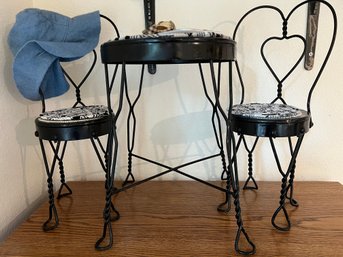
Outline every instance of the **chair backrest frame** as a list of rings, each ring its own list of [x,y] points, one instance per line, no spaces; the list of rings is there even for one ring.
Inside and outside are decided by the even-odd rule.
[[[287,104],[282,95],[282,90],[283,82],[286,80],[299,64],[304,57],[305,53],[306,40],[303,35],[298,34],[288,35],[288,22],[295,12],[295,11],[306,4],[313,2],[319,2],[325,5],[330,11],[332,15],[333,21],[333,28],[331,40],[329,45],[328,50],[320,67],[312,83],[308,92],[307,101],[307,111],[311,118],[311,122],[310,126],[313,126],[311,111],[311,99],[315,88],[319,80],[332,52],[334,45],[336,37],[337,31],[337,16],[335,10],[331,4],[324,0],[309,0],[301,2],[297,5],[289,12],[287,16],[278,8],[274,6],[270,5],[264,5],[258,6],[250,10],[242,16],[242,17],[238,22],[234,30],[233,38],[236,42],[237,33],[240,27],[243,22],[250,14],[255,12],[259,10],[264,10],[266,9],[276,11],[280,16],[282,20],[282,31],[281,36],[274,36],[270,37],[263,41],[260,50],[261,55],[264,62],[276,80],[278,84],[277,93],[277,97],[270,103],[274,103],[278,100],[285,104]],[[272,40],[287,40],[297,38],[304,44],[304,49],[299,58],[296,62],[286,74],[282,79],[279,78],[267,60],[264,53],[264,48],[266,44]],[[244,101],[245,92],[245,88],[243,79],[239,65],[238,60],[236,60],[235,63],[236,70],[239,78],[241,89],[241,98],[240,103],[242,104]]]
[[[93,48],[92,53],[93,55],[93,59],[91,65],[88,70],[79,83],[76,83],[75,81],[66,70],[62,68],[63,73],[72,86],[74,87],[75,91],[76,100],[72,107],[73,108],[77,107],[78,106],[86,106],[86,104],[82,102],[81,93],[81,88],[89,77],[93,71],[98,60],[96,51]],[[120,34],[118,29],[114,22],[111,19],[104,15],[100,14],[100,18],[101,18],[109,22],[113,28],[115,32],[115,39],[119,39],[120,38]],[[45,98],[43,93],[41,89],[39,89],[39,92],[41,96],[42,113],[46,112],[46,107]]]

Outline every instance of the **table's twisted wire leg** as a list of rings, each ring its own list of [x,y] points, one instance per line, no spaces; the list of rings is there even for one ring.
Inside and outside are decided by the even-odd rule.
[[[49,142],[50,144],[54,153],[54,157],[50,166],[49,168],[49,166],[43,141],[42,139],[39,139],[40,144],[44,162],[46,173],[48,178],[47,179],[48,186],[49,202],[49,216],[42,226],[44,231],[49,231],[54,229],[58,226],[59,222],[59,220],[54,200],[53,178],[53,175],[56,163],[59,150],[61,141],[57,141],[56,146],[56,148],[50,140]]]
[[[108,137],[108,141],[106,149],[107,156],[106,159],[107,163],[106,168],[106,177],[105,186],[106,192],[105,201],[105,205],[103,213],[104,222],[102,235],[95,244],[95,248],[98,250],[106,250],[111,248],[113,244],[113,237],[112,226],[111,221],[119,219],[120,215],[118,211],[115,208],[111,200],[113,192],[115,191],[113,186],[115,174],[118,151],[118,143],[117,130],[116,123],[122,108],[123,103],[123,99],[124,89],[126,81],[126,75],[125,62],[122,65],[122,70],[120,87],[119,100],[117,109],[116,113],[113,112],[111,107],[109,111],[112,117],[112,125],[110,133]],[[111,106],[110,94],[112,90],[118,67],[117,64],[110,83],[109,79],[109,75],[108,66],[106,63],[105,70],[107,96],[108,106]],[[111,209],[115,212],[116,218],[111,217]]]
[[[199,68],[203,87],[204,92],[207,99],[210,104],[211,104],[212,108],[212,118],[211,120],[214,133],[217,145],[220,150],[220,154],[222,162],[222,167],[223,169],[222,176],[227,175],[227,167],[225,154],[224,150],[224,146],[222,134],[222,128],[220,120],[220,116],[218,108],[218,102],[216,101],[214,102],[209,95],[206,84],[201,64],[199,64]],[[217,83],[219,89],[220,87],[220,80],[221,64],[218,64],[218,81]],[[219,90],[218,93],[220,93]]]
[[[123,186],[127,185],[126,184],[135,182],[135,180],[134,176],[132,172],[132,163],[133,151],[135,143],[136,123],[136,117],[134,111],[135,106],[137,103],[141,95],[144,73],[145,65],[142,65],[141,72],[140,80],[137,95],[133,101],[131,101],[129,94],[127,83],[125,83],[125,93],[126,97],[129,107],[129,113],[127,119],[127,138],[128,160],[128,173],[122,185]]]
[[[231,181],[231,177],[228,172],[225,153],[224,148],[224,143],[222,135],[222,128],[220,118],[220,114],[218,108],[218,101],[213,101],[210,96],[208,92],[206,83],[203,70],[201,65],[199,62],[199,69],[203,87],[204,92],[206,97],[208,101],[212,107],[212,125],[217,145],[220,151],[220,153],[222,164],[223,171],[222,172],[221,179]],[[226,183],[226,197],[224,202],[217,207],[218,211],[225,212],[229,212],[231,208],[231,202],[230,183]],[[220,88],[220,78],[221,64],[218,64],[218,76],[217,87]],[[220,90],[218,90],[218,94],[220,94]]]
[[[238,228],[235,240],[235,250],[239,253],[245,255],[253,254],[256,252],[256,248],[254,244],[250,239],[244,227],[241,212],[240,202],[239,195],[239,188],[238,173],[236,153],[236,147],[235,138],[231,126],[230,119],[232,107],[233,98],[232,85],[232,62],[229,62],[229,109],[227,114],[223,109],[220,103],[219,97],[220,85],[216,80],[213,61],[210,61],[211,76],[212,80],[213,89],[218,109],[225,121],[226,129],[226,146],[228,162],[228,174],[226,182],[227,182],[227,189],[232,188],[232,193],[234,200],[235,210],[236,214],[235,215],[236,221]],[[240,246],[240,241],[243,234],[246,241],[251,248],[247,250],[242,250]],[[220,81],[220,66],[219,64],[218,77],[217,81]],[[228,189],[226,193],[227,195],[231,194]]]

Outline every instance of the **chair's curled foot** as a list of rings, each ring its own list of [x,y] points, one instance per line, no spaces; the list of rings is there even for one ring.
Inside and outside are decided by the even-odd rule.
[[[112,223],[114,221],[116,221],[120,219],[120,213],[117,211],[112,202],[111,203],[111,208],[114,213],[115,214],[111,215],[111,219]]]
[[[217,211],[227,213],[231,210],[231,203],[230,196],[227,196],[225,202],[222,203],[218,205],[217,210]]]
[[[48,220],[44,222],[43,226],[42,224],[43,231],[47,232],[48,231],[55,229],[58,226],[59,222],[58,216],[57,214],[56,207],[54,206],[50,206],[49,209],[49,216]]]
[[[222,181],[226,181],[227,179],[227,175],[228,177],[227,173],[228,173],[226,169],[224,169],[221,175],[221,179]]]
[[[238,230],[236,235],[235,244],[235,249],[239,254],[246,255],[252,255],[256,253],[256,247],[252,241],[250,239],[244,228],[241,225]],[[249,245],[247,246],[251,249],[243,250],[242,250],[240,246],[240,241],[242,233],[246,242],[244,243]]]
[[[111,248],[113,244],[113,236],[112,231],[111,222],[105,222],[104,224],[103,233],[102,237],[95,243],[95,249],[100,251],[107,250]],[[105,238],[108,236],[108,239]]]
[[[122,184],[122,187],[127,186],[125,185],[131,184],[135,182],[135,179],[132,173],[129,173],[126,178]]]
[[[65,196],[70,195],[72,194],[72,190],[71,189],[68,185],[67,183],[62,183],[59,189],[59,190],[58,194],[57,199],[59,199]],[[64,193],[62,193],[63,189],[64,188],[68,191]]]
[[[243,187],[243,190],[258,190],[258,186],[254,178],[255,177],[249,176],[245,183]],[[249,186],[249,181],[251,180],[253,185],[251,186]]]
[[[272,221],[272,225],[277,229],[281,231],[289,231],[291,227],[291,224],[287,211],[284,206],[280,206],[274,213],[271,220]],[[283,211],[285,220],[286,221],[286,225],[283,226],[276,224],[276,219],[279,214],[281,211],[281,210]]]
[[[297,207],[299,206],[299,203],[292,197],[287,196],[286,198],[287,198],[292,206]]]

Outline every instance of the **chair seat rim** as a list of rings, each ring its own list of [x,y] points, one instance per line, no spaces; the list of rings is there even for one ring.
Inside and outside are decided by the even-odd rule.
[[[269,120],[247,119],[240,118],[234,119],[236,118],[231,119],[231,127],[233,131],[237,133],[242,135],[246,135],[262,137],[287,137],[298,136],[304,134],[308,132],[310,128],[310,117],[308,114],[307,116],[290,120],[291,119],[281,121]]]
[[[98,137],[102,135],[109,134],[111,130],[112,124],[110,117],[110,115],[98,119],[88,120],[83,120],[82,122],[74,123],[56,123],[50,122],[48,123],[44,122],[40,122],[36,118],[36,136],[44,140],[50,140],[69,141],[85,139],[94,137]]]
[[[298,123],[304,121],[306,121],[310,119],[310,114],[306,111],[302,109],[288,105],[284,104],[262,103],[251,103],[247,104],[242,104],[234,105],[233,108],[241,106],[247,106],[256,104],[257,105],[262,105],[269,106],[273,105],[278,106],[286,106],[290,109],[292,109],[300,113],[298,115],[292,116],[289,115],[272,117],[264,117],[260,115],[252,115],[254,114],[258,114],[258,111],[254,112],[253,111],[251,115],[243,113],[238,113],[238,114],[233,111],[232,112],[231,119],[234,120],[238,120],[244,122],[244,121],[256,123],[277,124],[287,124]],[[269,114],[272,115],[274,114]]]
[[[300,114],[291,117],[287,116],[281,116],[274,118],[264,118],[260,116],[246,115],[232,113],[231,120],[231,126],[234,131],[240,134],[253,136],[264,137],[284,137],[295,136],[303,134],[308,132],[310,128],[310,122],[311,118],[310,114],[306,111],[301,109],[296,108]]]

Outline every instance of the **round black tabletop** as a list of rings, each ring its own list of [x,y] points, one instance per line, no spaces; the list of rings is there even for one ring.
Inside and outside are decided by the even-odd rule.
[[[220,62],[226,62],[235,60],[236,56],[236,42],[229,38],[215,37],[161,37],[157,38],[146,38],[124,39],[109,41],[101,45],[101,54],[102,62],[106,64],[118,64],[122,63],[131,64],[168,64],[189,63]]]

